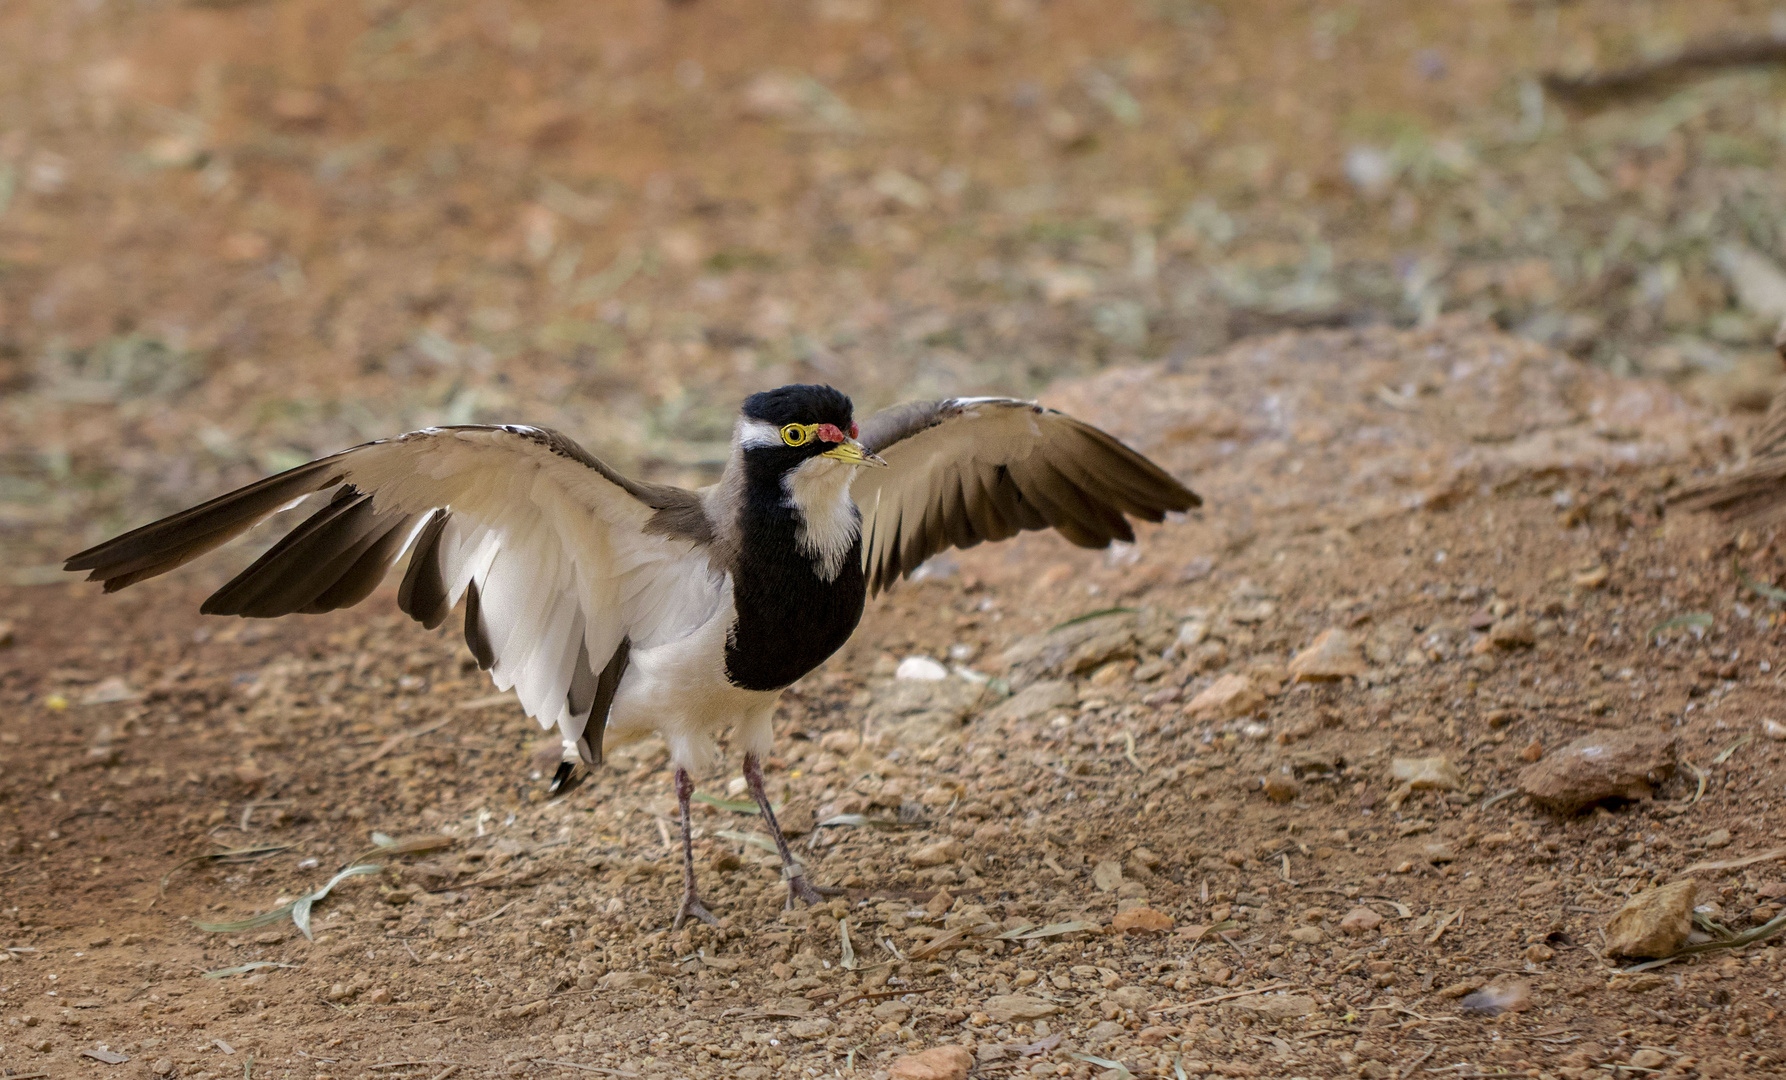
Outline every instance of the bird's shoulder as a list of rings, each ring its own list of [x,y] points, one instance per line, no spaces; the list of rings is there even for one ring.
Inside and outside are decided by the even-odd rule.
[[[953,420],[1024,411],[1036,414],[1053,412],[1033,401],[999,396],[957,397],[906,402],[878,411],[861,424],[859,440],[871,451],[878,453],[898,443]]]
[[[701,493],[674,485],[649,482],[627,476],[561,431],[544,426],[521,424],[461,425],[425,429],[400,436],[399,441],[451,433],[505,433],[533,443],[554,455],[592,470],[654,511],[644,527],[646,532],[705,545],[714,543],[716,531]]]

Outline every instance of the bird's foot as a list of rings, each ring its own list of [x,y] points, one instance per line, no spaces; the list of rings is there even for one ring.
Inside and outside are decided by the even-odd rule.
[[[796,906],[796,900],[804,902],[809,906],[815,906],[824,902],[824,897],[820,889],[816,888],[802,875],[796,875],[788,879],[788,893],[787,910],[793,910]]]
[[[710,926],[718,927],[719,919],[709,911],[701,901],[696,893],[691,890],[685,894],[672,928],[679,931],[691,915]]]

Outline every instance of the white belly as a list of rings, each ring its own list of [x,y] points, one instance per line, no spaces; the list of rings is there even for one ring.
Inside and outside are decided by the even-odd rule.
[[[781,691],[751,691],[731,685],[725,674],[726,635],[736,617],[729,574],[723,584],[724,600],[706,623],[685,638],[647,649],[634,649],[612,704],[603,741],[604,750],[658,733],[664,738],[674,763],[696,774],[710,767],[717,753],[717,738],[728,726],[737,726],[736,742],[740,751],[765,754],[771,749],[773,712]]]

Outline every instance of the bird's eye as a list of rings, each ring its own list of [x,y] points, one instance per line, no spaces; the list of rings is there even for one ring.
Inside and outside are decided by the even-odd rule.
[[[785,444],[792,447],[800,447],[806,445],[813,437],[813,430],[806,425],[794,424],[787,424],[779,430]]]

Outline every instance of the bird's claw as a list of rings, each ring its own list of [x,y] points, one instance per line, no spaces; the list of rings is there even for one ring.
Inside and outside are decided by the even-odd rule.
[[[719,919],[709,911],[696,895],[691,892],[685,896],[672,926],[672,930],[680,930],[691,915],[710,926],[718,927]]]
[[[548,798],[555,799],[566,795],[580,787],[589,774],[586,770],[578,768],[575,764],[569,761],[561,761],[547,789]]]

